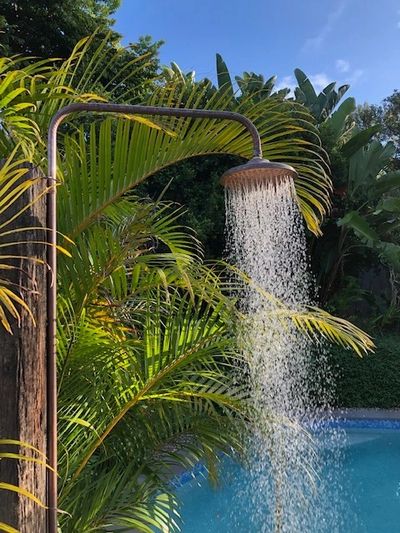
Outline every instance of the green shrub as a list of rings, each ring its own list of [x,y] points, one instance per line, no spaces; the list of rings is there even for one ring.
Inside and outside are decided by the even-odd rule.
[[[400,335],[389,334],[375,339],[376,347],[375,353],[369,354],[361,358],[346,350],[336,347],[331,349],[331,364],[337,377],[336,390],[336,399],[338,407],[379,408],[400,408]]]

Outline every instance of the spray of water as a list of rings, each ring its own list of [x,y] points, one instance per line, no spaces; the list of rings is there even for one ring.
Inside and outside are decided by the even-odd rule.
[[[239,340],[248,364],[246,371],[249,375],[251,385],[250,395],[256,421],[248,452],[250,459],[251,480],[249,494],[254,510],[254,531],[267,532],[332,532],[341,530],[340,521],[334,510],[335,503],[324,501],[324,483],[334,483],[332,479],[322,481],[320,476],[324,461],[321,440],[312,438],[319,425],[321,408],[327,413],[331,380],[326,370],[322,346],[317,351],[311,339],[299,332],[291,321],[285,317],[285,308],[300,312],[314,301],[312,280],[308,272],[304,227],[297,203],[292,179],[245,186],[226,189],[227,225],[230,257],[237,267],[251,279],[251,283],[244,283],[241,288],[242,311],[246,318],[243,322]],[[333,431],[325,440],[324,447],[328,438],[330,448],[338,449],[339,434]]]

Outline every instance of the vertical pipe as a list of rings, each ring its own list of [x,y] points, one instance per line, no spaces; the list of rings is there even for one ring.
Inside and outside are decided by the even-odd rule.
[[[57,281],[56,277],[57,269],[57,251],[56,247],[57,241],[56,196],[57,156],[56,151],[57,123],[50,126],[48,140],[48,184],[50,188],[47,197],[47,234],[48,244],[47,259],[49,270],[47,278],[47,308],[48,312],[47,333],[47,427],[48,437],[47,446],[48,462],[53,470],[48,470],[48,490],[47,495],[48,517],[48,533],[57,533],[58,526],[57,521],[57,376],[56,353],[56,309]]]

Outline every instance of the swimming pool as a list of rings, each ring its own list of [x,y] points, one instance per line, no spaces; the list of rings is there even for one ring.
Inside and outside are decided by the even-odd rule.
[[[400,423],[388,421],[363,421],[348,421],[344,426],[346,437],[342,447],[342,469],[340,482],[343,507],[345,517],[342,523],[337,529],[340,533],[393,533],[400,532]],[[263,531],[262,523],[256,524],[250,518],[252,511],[250,502],[240,497],[241,489],[247,482],[247,474],[244,469],[230,460],[224,459],[222,467],[221,484],[218,489],[212,489],[199,468],[194,476],[186,473],[180,480],[178,491],[182,504],[183,533],[242,533]]]

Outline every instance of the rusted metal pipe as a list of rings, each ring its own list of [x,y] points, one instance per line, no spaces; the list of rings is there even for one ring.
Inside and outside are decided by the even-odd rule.
[[[180,117],[199,119],[215,119],[235,121],[243,125],[251,135],[253,146],[253,157],[262,158],[261,138],[253,122],[243,115],[235,112],[225,111],[162,107],[105,103],[75,103],[61,108],[53,117],[48,128],[48,182],[51,188],[48,194],[48,239],[49,245],[47,258],[49,269],[47,295],[48,320],[47,325],[47,394],[48,416],[47,422],[48,440],[48,455],[49,465],[54,469],[48,471],[48,533],[57,533],[57,388],[56,355],[56,341],[57,253],[56,245],[57,241],[56,193],[57,173],[57,136],[58,128],[64,119],[72,113],[85,112]]]

